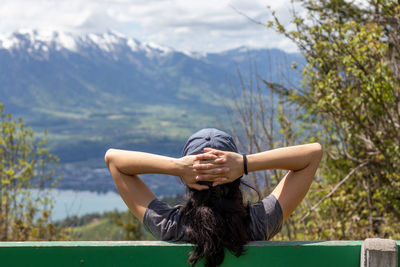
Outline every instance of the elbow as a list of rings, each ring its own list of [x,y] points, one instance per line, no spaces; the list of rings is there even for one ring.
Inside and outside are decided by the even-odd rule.
[[[107,150],[104,157],[105,162],[108,167],[109,167],[112,161],[113,156],[115,153],[115,149],[110,148],[110,149]]]
[[[321,144],[316,142],[311,144],[312,148],[312,154],[316,161],[317,159],[318,161],[318,163],[321,159],[323,154],[323,149]]]

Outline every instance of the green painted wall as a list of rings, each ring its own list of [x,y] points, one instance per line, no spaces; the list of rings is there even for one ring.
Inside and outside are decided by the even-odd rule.
[[[95,267],[110,266],[187,266],[187,256],[191,249],[191,244],[177,244],[164,242],[126,241],[105,242],[87,241],[79,242],[0,242],[0,266],[25,267],[33,266],[48,267],[58,267],[91,266]],[[362,241],[326,241],[304,242],[251,242],[246,246],[247,252],[244,256],[238,258],[227,252],[223,266],[296,266],[300,267],[305,266],[339,266],[343,267],[360,266],[360,253]]]

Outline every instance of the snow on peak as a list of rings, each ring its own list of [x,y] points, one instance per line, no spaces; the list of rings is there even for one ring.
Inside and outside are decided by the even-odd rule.
[[[57,39],[56,43],[60,45],[60,47],[73,51],[77,51],[77,45],[74,37],[70,34],[59,32],[57,35]]]
[[[124,44],[125,42],[125,38],[116,34],[112,32],[107,32],[100,34],[96,34],[92,33],[88,34],[84,39],[94,44],[100,49],[106,52],[114,52],[116,48]]]
[[[182,53],[189,57],[196,58],[194,59],[199,59],[207,57],[207,53],[205,52],[192,52],[185,50],[183,50]]]
[[[12,36],[0,35],[0,48],[7,49],[9,49],[17,45],[18,43],[18,39],[14,36]]]
[[[137,51],[140,50],[140,43],[136,40],[132,39],[128,39],[127,42],[128,47],[133,51]]]
[[[98,49],[106,53],[111,55],[111,57],[116,59],[120,57],[120,52],[127,53],[144,53],[149,58],[161,58],[169,55],[175,51],[171,48],[162,46],[152,42],[142,43],[132,38],[128,38],[117,32],[113,31],[109,31],[102,33],[95,33],[83,34],[50,30],[22,29],[7,35],[0,35],[0,49],[15,50],[24,50],[31,54],[33,53],[47,57],[52,50],[60,51],[65,50],[71,52],[79,53],[89,49]],[[205,56],[199,53],[192,53],[184,51],[182,53],[190,57],[197,58]]]
[[[162,46],[152,42],[148,42],[147,44],[146,42],[146,46],[150,48],[151,49],[160,51],[164,54],[167,54],[173,51],[172,50],[171,48]]]
[[[3,34],[0,38],[0,48],[7,49],[9,50],[15,48],[26,48],[31,51],[33,50],[37,51],[41,50],[45,51],[45,52],[49,50],[49,47],[54,47],[58,50],[65,49],[75,51],[77,50],[76,43],[74,38],[71,34],[60,32],[55,31],[41,30],[21,29],[7,36]]]

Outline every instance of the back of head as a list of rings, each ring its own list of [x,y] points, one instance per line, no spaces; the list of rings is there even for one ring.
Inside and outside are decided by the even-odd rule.
[[[182,208],[183,219],[186,227],[186,233],[191,243],[197,245],[189,256],[188,263],[194,266],[199,259],[206,258],[206,267],[220,265],[224,259],[224,249],[226,248],[238,257],[244,253],[244,246],[248,240],[248,235],[247,231],[249,222],[248,207],[243,204],[243,200],[242,193],[239,187],[241,179],[237,179],[233,182],[211,187],[212,182],[197,182],[209,185],[210,189],[206,190],[198,191],[194,189],[188,188],[187,202]],[[183,151],[183,156],[203,153],[203,149],[207,147],[225,151],[239,152],[232,137],[228,134],[222,131],[211,128],[207,128],[199,131],[192,135],[185,144]]]

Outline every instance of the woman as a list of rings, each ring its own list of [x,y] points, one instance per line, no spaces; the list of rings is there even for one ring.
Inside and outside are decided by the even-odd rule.
[[[194,266],[198,260],[205,258],[207,266],[217,266],[223,262],[225,247],[238,257],[244,253],[244,246],[248,241],[259,240],[268,240],[280,231],[282,224],[295,209],[307,193],[322,156],[321,144],[315,143],[275,149],[245,156],[240,154],[231,136],[224,132],[216,129],[203,129],[191,136],[185,144],[181,158],[174,158],[142,152],[109,149],[104,157],[121,197],[131,211],[157,239],[174,242],[183,241],[197,245],[189,256],[188,263]],[[244,173],[269,169],[280,169],[289,170],[270,195],[255,204],[244,204],[239,184]],[[185,204],[172,207],[158,200],[152,192],[137,175],[145,173],[158,173],[179,176],[187,186],[187,199]]]

